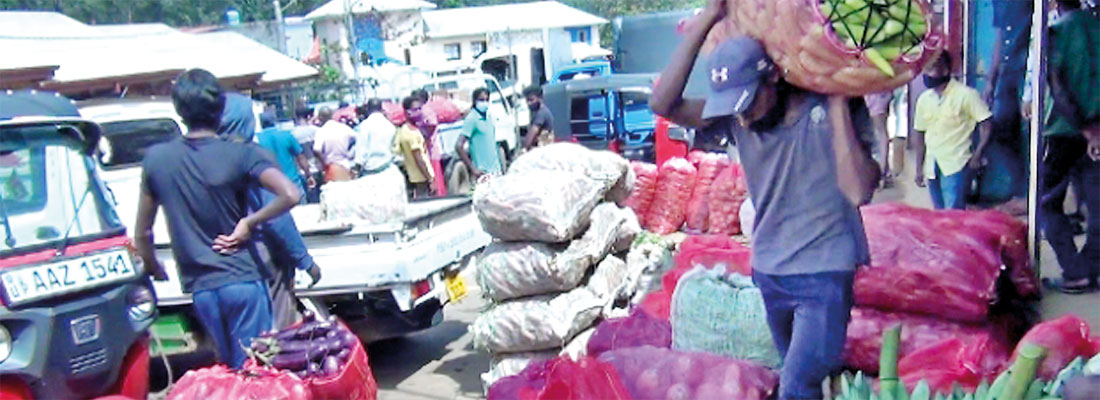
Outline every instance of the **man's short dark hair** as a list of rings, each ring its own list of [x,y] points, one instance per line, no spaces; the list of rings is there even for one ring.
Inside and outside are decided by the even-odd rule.
[[[946,67],[949,72],[952,71],[952,57],[949,52],[945,51],[940,53],[940,55],[934,62],[933,67],[938,68],[942,67]]]
[[[369,115],[375,112],[382,112],[382,100],[375,98],[371,98],[366,102],[364,106],[366,111],[366,115]]]
[[[485,94],[488,98],[489,93],[488,89],[483,87],[479,87],[472,92],[472,100],[476,101],[476,100],[481,94]]]
[[[525,88],[523,92],[524,97],[528,97],[533,96],[540,98],[543,96],[543,91],[541,87],[537,85],[533,85]]]
[[[421,101],[426,103],[430,98],[430,97],[427,91],[423,89],[417,89],[413,91],[412,90],[411,96]]]
[[[177,78],[172,90],[172,98],[175,109],[190,130],[207,129],[217,131],[226,100],[225,91],[218,82],[216,77],[208,71],[200,69],[192,69],[184,72]]]
[[[1059,5],[1062,9],[1069,10],[1082,9],[1082,2],[1079,0],[1055,0]]]
[[[296,110],[295,114],[297,119],[302,120],[307,120],[313,117],[313,110],[307,107],[303,107]]]
[[[402,105],[405,111],[407,112],[411,107],[414,102],[416,102],[420,101],[423,106],[423,101],[414,94],[407,97],[402,100]]]

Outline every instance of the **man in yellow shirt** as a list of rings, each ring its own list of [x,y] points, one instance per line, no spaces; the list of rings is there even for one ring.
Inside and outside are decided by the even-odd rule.
[[[403,160],[407,179],[413,189],[414,198],[422,198],[431,195],[431,182],[434,177],[427,154],[424,137],[417,125],[418,121],[422,121],[421,114],[422,101],[412,97],[407,97],[402,102],[407,118],[407,123],[397,129],[394,139],[394,154],[403,154]]]
[[[916,161],[916,184],[924,188],[926,178],[933,204],[938,209],[963,209],[974,172],[982,166],[982,154],[991,137],[990,110],[977,91],[951,78],[951,57],[945,53],[929,67],[924,77],[925,84],[929,89],[921,94],[916,105],[914,121],[914,145],[917,152]],[[973,131],[977,125],[979,129],[978,145],[971,152]]]

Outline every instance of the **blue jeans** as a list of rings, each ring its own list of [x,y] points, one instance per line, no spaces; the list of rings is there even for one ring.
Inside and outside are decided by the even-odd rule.
[[[272,259],[276,267],[287,270],[292,276],[295,269],[308,269],[314,262],[295,223],[291,214],[287,212],[272,219],[261,225],[257,231],[257,238],[262,241],[271,253]],[[250,211],[254,212],[274,200],[275,195],[262,188],[256,188],[250,196],[249,207]]]
[[[854,271],[848,272],[826,272],[814,274],[784,275],[771,275],[754,272],[753,277],[762,294],[765,304],[768,322],[773,338],[783,362],[780,373],[779,399],[822,399],[822,383],[825,378],[842,367],[842,357],[853,300]]]
[[[933,204],[935,209],[964,209],[966,204],[966,200],[972,181],[972,175],[970,170],[966,167],[954,174],[946,176],[943,175],[938,165],[934,167],[936,179],[929,180],[928,185]]]
[[[1083,136],[1078,135],[1070,137],[1051,137],[1047,139],[1046,150],[1042,165],[1042,191],[1040,195],[1040,211],[1041,223],[1046,239],[1051,246],[1062,269],[1064,280],[1077,280],[1087,278],[1095,281],[1100,275],[1100,162],[1093,161],[1085,154],[1087,143]],[[1078,197],[1078,205],[1083,204],[1087,210],[1086,233],[1085,243],[1079,250],[1075,242],[1073,224],[1065,213],[1064,205],[1067,189],[1072,184]]]
[[[251,339],[271,328],[272,311],[266,287],[260,280],[231,284],[214,289],[193,292],[193,307],[197,317],[214,343],[219,360],[234,368],[240,368],[247,358],[241,346],[250,346]]]

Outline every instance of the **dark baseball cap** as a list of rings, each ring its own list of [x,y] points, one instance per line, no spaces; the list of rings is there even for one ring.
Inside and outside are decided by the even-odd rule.
[[[710,92],[706,100],[702,116],[705,119],[728,116],[742,113],[749,109],[761,84],[774,67],[763,46],[759,41],[747,36],[737,36],[723,41],[711,53],[709,63]]]

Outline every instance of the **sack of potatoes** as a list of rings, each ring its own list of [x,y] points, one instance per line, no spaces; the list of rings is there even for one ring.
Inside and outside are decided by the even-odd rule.
[[[727,0],[727,17],[715,25],[704,44],[703,51],[708,52],[724,39],[737,34],[749,35],[762,41],[771,57],[782,70],[787,81],[799,87],[821,93],[854,96],[891,90],[905,84],[918,76],[925,65],[937,57],[945,43],[942,31],[934,25],[929,0]]]

